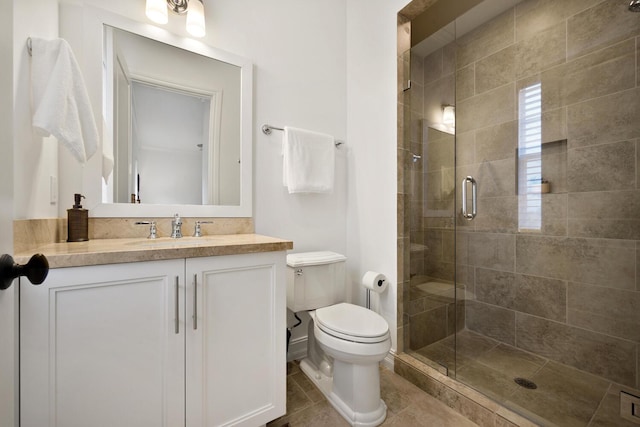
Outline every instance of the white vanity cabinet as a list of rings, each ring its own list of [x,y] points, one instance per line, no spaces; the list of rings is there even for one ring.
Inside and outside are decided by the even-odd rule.
[[[285,251],[53,269],[41,286],[21,286],[20,305],[21,427],[156,426],[174,427],[259,426],[285,413],[286,392]]]

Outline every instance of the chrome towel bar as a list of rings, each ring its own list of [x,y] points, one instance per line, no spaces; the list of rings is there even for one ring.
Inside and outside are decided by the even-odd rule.
[[[273,129],[274,130],[284,131],[284,128],[281,128],[273,126],[268,124],[264,124],[262,127],[262,132],[267,135],[271,135]],[[344,141],[338,140],[335,141],[335,146],[338,147],[344,144]]]

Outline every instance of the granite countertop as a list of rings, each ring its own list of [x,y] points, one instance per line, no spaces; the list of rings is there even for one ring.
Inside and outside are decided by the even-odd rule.
[[[255,234],[233,234],[231,235],[212,235],[200,237],[184,237],[179,239],[167,238],[148,239],[139,238],[99,239],[84,242],[62,243],[53,243],[44,245],[31,250],[27,253],[18,253],[14,255],[15,262],[22,264],[26,263],[34,253],[43,253],[47,258],[50,268],[57,268],[134,262],[199,257],[229,255],[289,250],[293,248],[293,241]]]

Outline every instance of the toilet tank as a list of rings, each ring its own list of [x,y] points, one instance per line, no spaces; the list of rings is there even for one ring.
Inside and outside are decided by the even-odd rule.
[[[346,292],[345,285],[345,256],[334,252],[326,251],[291,254],[287,255],[287,308],[294,312],[312,310],[345,301]]]

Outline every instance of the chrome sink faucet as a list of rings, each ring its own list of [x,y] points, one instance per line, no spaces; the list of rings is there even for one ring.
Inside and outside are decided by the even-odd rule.
[[[180,214],[176,213],[172,221],[172,231],[171,238],[183,238],[181,229],[182,225],[182,220],[179,215]]]
[[[202,237],[203,234],[202,233],[201,224],[209,224],[214,222],[212,221],[201,221],[197,220],[195,224],[195,228],[193,237]]]

